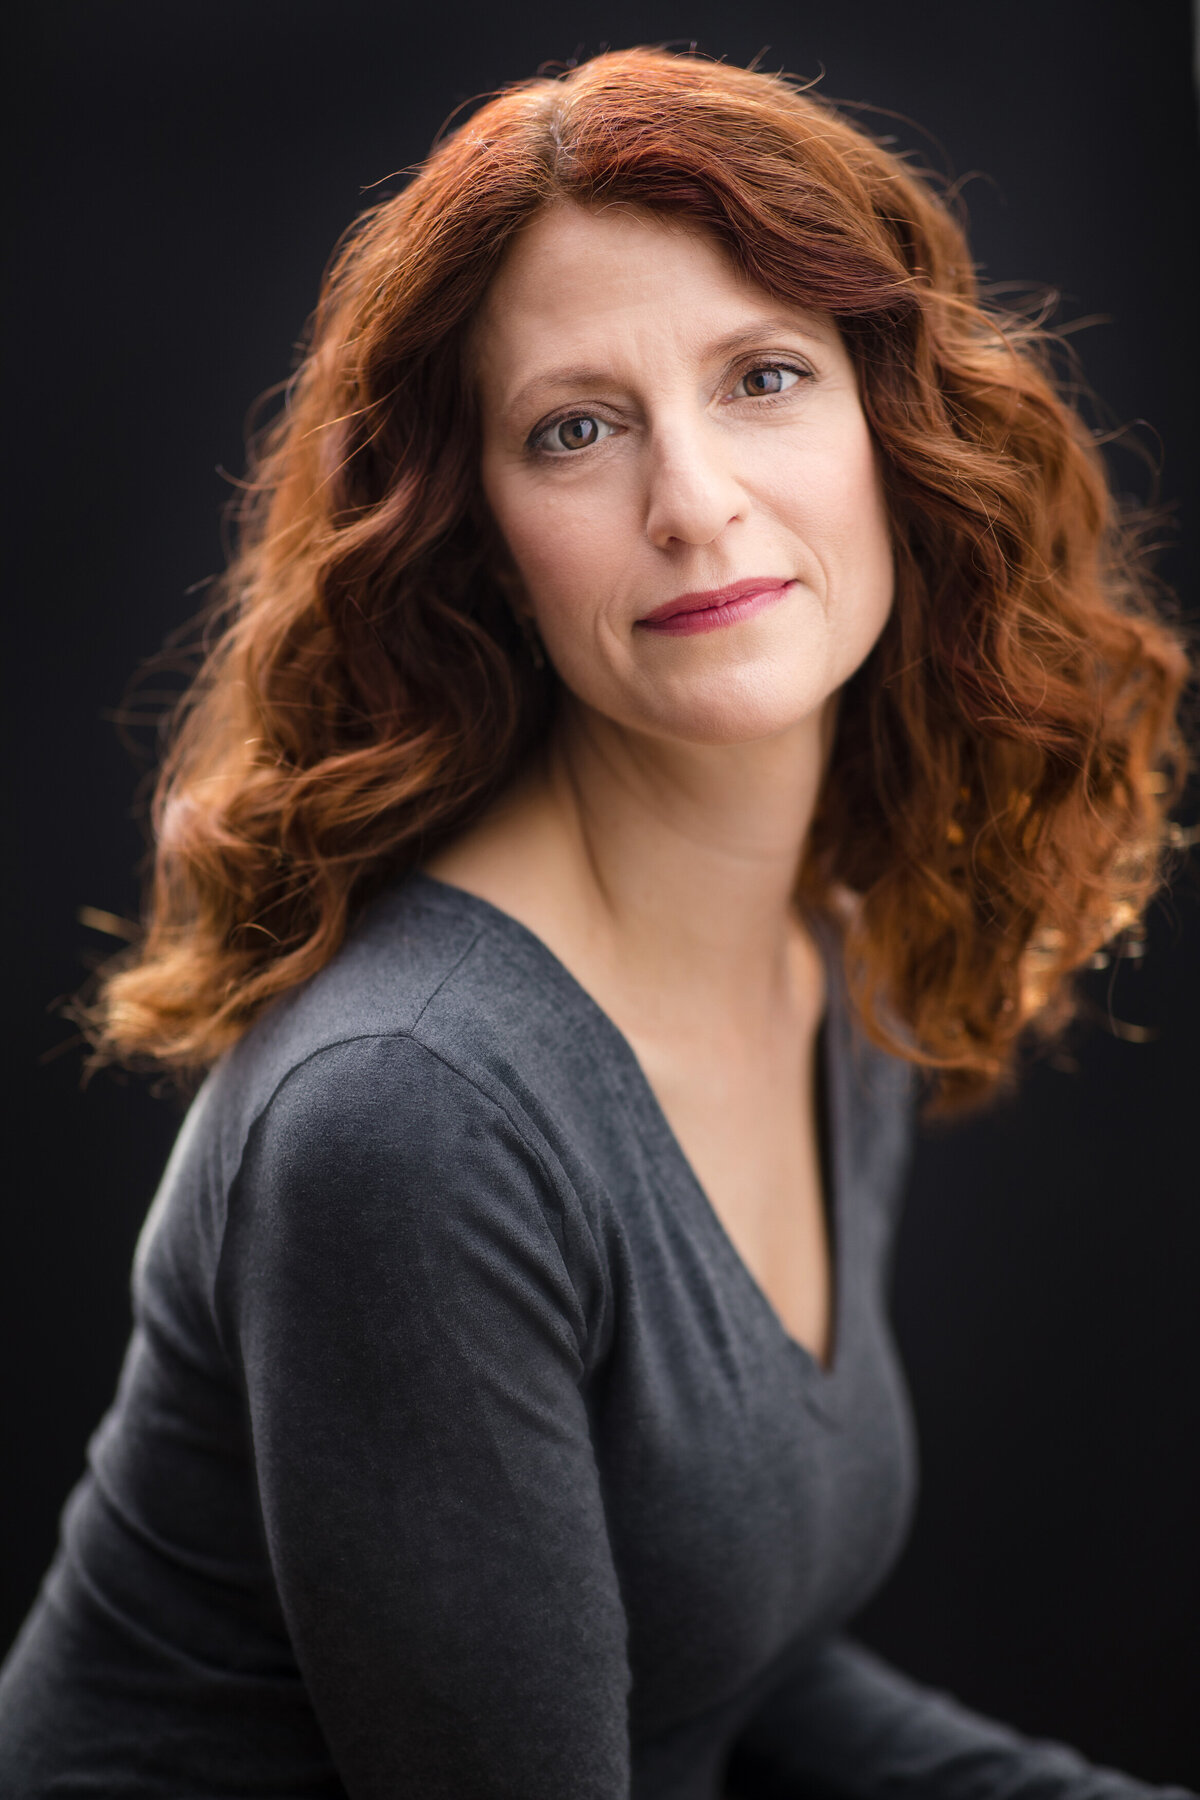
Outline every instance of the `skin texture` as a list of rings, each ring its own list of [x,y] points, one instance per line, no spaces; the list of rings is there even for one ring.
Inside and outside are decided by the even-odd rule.
[[[425,867],[507,910],[541,936],[627,1035],[699,1180],[737,1248],[793,1335],[827,1361],[831,1297],[812,1103],[812,1045],[825,1004],[821,961],[793,909],[791,891],[833,733],[838,692],[874,646],[893,604],[892,551],[875,447],[862,411],[854,367],[832,321],[788,308],[744,279],[709,235],[626,208],[561,205],[543,211],[516,240],[491,288],[471,344],[481,405],[483,490],[508,553],[511,603],[533,623],[568,693],[561,726],[546,753],[480,821]],[[750,577],[790,582],[778,601],[723,628],[689,636],[658,635],[638,622],[669,599]]]

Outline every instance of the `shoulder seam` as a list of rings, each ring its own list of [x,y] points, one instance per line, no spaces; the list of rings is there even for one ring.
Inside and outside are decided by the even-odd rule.
[[[242,1173],[251,1137],[291,1078],[326,1053],[362,1043],[402,1042],[406,1039],[472,1089],[505,1119],[529,1155],[535,1160],[561,1213],[560,1185],[541,1150],[506,1104],[484,1090],[472,1076],[415,1032],[416,1028],[436,993],[478,941],[478,932],[410,1025],[380,1032],[353,1032],[321,1044],[286,1069],[247,1124],[234,1169],[225,1187],[220,1247],[215,1260],[210,1306],[220,1329],[216,1290],[224,1257],[229,1217],[229,1201]],[[584,1329],[577,1337],[580,1359],[585,1368],[590,1365],[586,1331],[587,1313],[570,1270],[559,1249],[556,1234],[551,1232]],[[581,1202],[578,1209],[598,1264],[600,1259],[591,1226]]]
[[[478,943],[483,933],[483,926],[479,925],[476,929],[458,957],[453,962],[433,988],[414,1019],[410,1030],[414,1033],[429,1008],[447,983],[457,972]]]
[[[378,1041],[409,1036],[426,1048],[431,1048],[415,1035],[415,1030],[431,1004],[479,941],[482,927],[476,929],[467,944],[435,985],[410,1025],[377,1032],[351,1032],[318,1044],[298,1060],[290,1063],[282,1072],[269,1092],[248,1120],[235,1171],[229,1183],[230,1188],[240,1173],[248,1140],[255,1127],[264,1116],[289,1080],[326,1051],[344,1047],[350,1043]],[[455,1071],[473,1086],[478,1086],[461,1071]]]

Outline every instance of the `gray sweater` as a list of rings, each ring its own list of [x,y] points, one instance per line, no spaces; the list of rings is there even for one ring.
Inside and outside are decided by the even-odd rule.
[[[835,1344],[828,1373],[788,1335],[707,1201],[627,1041],[542,942],[502,911],[420,874],[382,892],[329,968],[273,1008],[208,1078],[183,1126],[137,1248],[134,1325],[117,1397],[89,1446],[89,1468],[64,1509],[60,1550],[0,1681],[0,1790],[7,1796],[338,1797],[360,1800],[688,1800],[918,1796],[939,1800],[1131,1800],[1152,1790],[991,1724],[904,1679],[841,1633],[897,1556],[914,1500],[912,1424],[884,1313],[889,1248],[911,1147],[913,1070],[868,1044],[849,1009],[835,925],[812,920],[829,970],[829,1004],[818,1038],[818,1125],[834,1261]]]

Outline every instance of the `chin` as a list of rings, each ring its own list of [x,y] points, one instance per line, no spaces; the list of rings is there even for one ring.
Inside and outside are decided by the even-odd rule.
[[[714,693],[676,699],[677,703],[664,709],[652,726],[656,734],[695,744],[726,745],[757,742],[800,730],[821,708],[828,696],[826,690],[797,692],[795,687],[788,692],[748,690],[743,684],[733,683]]]

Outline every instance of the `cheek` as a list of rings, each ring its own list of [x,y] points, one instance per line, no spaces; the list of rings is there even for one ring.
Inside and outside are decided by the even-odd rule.
[[[892,580],[891,531],[877,450],[861,414],[857,414],[815,440],[799,442],[793,457],[778,457],[769,473],[775,511],[815,553],[823,572],[831,602],[861,594],[863,602],[890,600]]]
[[[485,466],[484,489],[491,511],[531,601],[539,607],[568,592],[577,592],[580,579],[589,568],[595,569],[596,557],[611,534],[605,532],[596,507],[587,505],[579,493],[522,480],[519,475],[506,472],[490,476]]]
[[[772,477],[779,499],[789,496],[794,510],[806,516],[823,537],[848,538],[855,529],[875,531],[882,515],[882,495],[872,440],[866,430],[844,425],[798,443],[793,456],[776,460]]]

